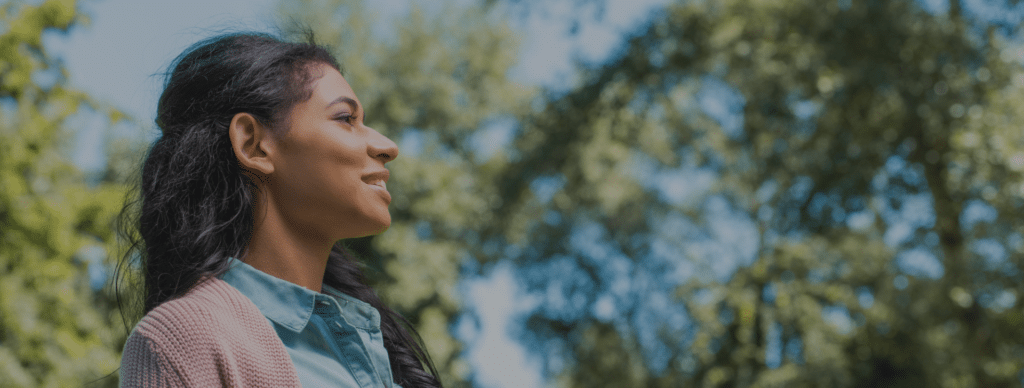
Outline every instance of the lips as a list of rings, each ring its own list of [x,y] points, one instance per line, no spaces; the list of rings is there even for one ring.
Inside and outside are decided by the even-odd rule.
[[[391,199],[390,193],[387,191],[386,184],[389,178],[390,174],[386,168],[363,176],[362,179],[366,184],[377,190],[384,196],[388,203],[390,203]]]

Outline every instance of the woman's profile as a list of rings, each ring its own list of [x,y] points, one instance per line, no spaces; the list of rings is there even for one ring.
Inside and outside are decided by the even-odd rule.
[[[381,233],[390,225],[387,163],[399,156],[396,144],[365,124],[365,111],[333,56],[311,38],[295,43],[262,33],[235,33],[207,39],[190,47],[170,65],[155,121],[161,132],[143,161],[137,201],[124,211],[132,215],[133,247],[125,259],[139,260],[143,317],[125,343],[120,373],[122,386],[165,387],[440,387],[437,373],[415,332],[401,316],[385,306],[363,279],[359,265],[338,241]]]

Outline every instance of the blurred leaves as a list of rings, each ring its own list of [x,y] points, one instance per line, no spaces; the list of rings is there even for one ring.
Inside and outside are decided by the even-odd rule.
[[[543,361],[552,384],[567,387],[786,386],[995,387],[1021,385],[1024,354],[1021,271],[1024,227],[1015,217],[1024,205],[1024,132],[1017,128],[1024,91],[1023,53],[1018,28],[954,0],[945,8],[924,8],[920,1],[675,1],[650,18],[608,62],[580,68],[580,82],[568,92],[544,92],[517,85],[506,76],[518,57],[518,37],[501,11],[542,8],[539,2],[518,0],[436,5],[385,15],[359,0],[299,0],[280,3],[281,15],[311,25],[323,43],[336,47],[347,77],[367,108],[367,123],[399,142],[403,153],[392,165],[393,224],[387,234],[348,242],[368,260],[382,294],[417,326],[449,386],[470,386],[473,375],[450,326],[466,308],[457,288],[461,279],[500,261],[512,262],[537,308],[521,319],[522,339]],[[41,37],[45,30],[63,30],[77,20],[72,2],[46,1],[34,6],[12,1],[0,6],[5,30],[0,37],[0,302],[0,386],[66,386],[114,369],[122,335],[109,297],[90,288],[88,269],[115,250],[109,224],[121,203],[121,187],[105,183],[123,176],[136,152],[130,145],[113,150],[107,171],[89,184],[66,160],[67,117],[82,111],[106,112],[86,96],[66,87],[63,68],[43,50]],[[572,4],[602,10],[604,1],[572,0]],[[1015,2],[995,4],[1011,13]]]
[[[89,271],[101,269],[110,253],[116,251],[111,226],[123,198],[123,188],[107,183],[87,184],[84,176],[66,158],[71,144],[64,139],[73,133],[66,125],[69,116],[87,110],[98,111],[99,107],[80,92],[67,88],[65,70],[42,46],[42,35],[56,31],[65,31],[78,20],[74,1],[50,0],[31,5],[9,0],[0,6],[3,31],[0,37],[0,204],[0,387],[33,387],[78,386],[116,370],[121,343],[125,334],[109,298],[90,285]],[[103,381],[110,386],[116,385],[116,378]]]
[[[1021,261],[1021,169],[1017,162],[1024,138],[1017,126],[1023,73],[1016,31],[966,16],[956,0],[947,11],[931,13],[913,1],[828,2],[731,0],[672,3],[633,36],[616,59],[585,70],[586,80],[575,89],[551,99],[543,110],[526,117],[514,147],[517,157],[505,172],[503,193],[517,200],[497,218],[504,225],[527,225],[505,233],[519,236],[523,252],[516,260],[537,295],[548,295],[528,321],[528,337],[565,366],[551,369],[565,386],[590,387],[609,380],[616,386],[922,386],[973,387],[1020,386],[1024,338],[1018,329]],[[636,374],[625,360],[617,370],[597,361],[609,354],[635,354],[648,368]],[[553,178],[563,182],[547,201],[537,195],[534,182]],[[566,317],[559,298],[579,299],[583,313]],[[626,284],[599,270],[613,263],[630,274]],[[597,244],[566,243],[587,230],[599,230]],[[535,271],[567,256],[569,272]],[[593,314],[604,300],[614,300],[611,317]],[[584,279],[553,294],[550,288],[568,278]],[[658,301],[675,283],[674,302]],[[685,311],[683,320],[671,318],[675,311]]]

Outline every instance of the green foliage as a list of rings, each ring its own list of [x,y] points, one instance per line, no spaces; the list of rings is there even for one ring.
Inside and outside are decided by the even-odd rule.
[[[517,160],[503,172],[501,193],[515,202],[496,217],[508,239],[524,249],[517,261],[528,270],[567,257],[579,280],[560,297],[585,302],[581,313],[567,318],[549,297],[528,321],[535,338],[561,352],[547,355],[565,362],[558,381],[564,386],[794,386],[993,387],[1021,385],[1024,349],[1020,310],[1023,225],[1014,218],[1023,204],[1024,136],[1018,127],[1024,80],[1016,30],[971,20],[953,0],[948,14],[930,14],[912,0],[850,2],[728,0],[712,2],[682,1],[671,4],[625,45],[620,57],[587,71],[584,82],[526,119],[515,145]],[[675,292],[689,319],[685,331],[644,315],[637,307],[656,295],[644,294],[614,304],[620,316],[600,317],[590,312],[602,295],[615,295],[615,284],[601,271],[622,256],[635,284],[643,282],[662,265],[697,268]],[[687,196],[665,193],[653,180],[676,173],[698,178],[700,171],[715,176],[705,188],[697,179],[686,180]],[[701,105],[711,98],[728,99],[734,92],[736,113],[711,114]],[[599,254],[570,241],[588,228],[599,230]],[[714,270],[717,261],[752,261],[725,278]],[[561,182],[549,200],[535,189],[539,178]],[[537,289],[557,283],[559,274],[537,280]],[[938,271],[919,269],[932,258],[941,265]]]
[[[123,197],[122,188],[111,184],[87,185],[82,174],[71,165],[66,156],[69,144],[63,140],[72,132],[64,125],[70,115],[95,106],[81,93],[66,87],[64,70],[46,51],[42,44],[42,35],[48,31],[66,31],[78,18],[74,1],[49,0],[33,6],[11,1],[0,5],[0,18],[3,30],[0,40],[0,214],[0,387],[53,387],[78,386],[116,370],[124,331],[109,299],[91,288],[87,274],[90,265],[103,265],[108,252],[115,252],[111,225]],[[36,80],[54,77],[57,82],[42,85]]]
[[[389,230],[380,236],[350,242],[350,246],[365,256],[380,275],[378,289],[389,302],[414,323],[440,371],[442,380],[449,387],[465,386],[470,371],[460,358],[461,344],[451,336],[449,327],[463,306],[457,290],[464,260],[483,260],[487,257],[479,253],[482,240],[479,231],[492,225],[491,210],[501,202],[493,180],[507,162],[504,149],[491,154],[483,153],[473,137],[487,126],[522,111],[531,92],[510,82],[505,75],[517,57],[515,36],[500,15],[488,14],[479,8],[436,4],[425,10],[412,5],[409,12],[386,24],[383,35],[367,2],[342,0],[306,0],[281,3],[282,12],[285,17],[310,25],[321,41],[336,48],[346,76],[367,110],[367,124],[404,145],[414,144],[401,139],[418,139],[419,152],[404,148],[400,157],[390,164],[393,222]]]

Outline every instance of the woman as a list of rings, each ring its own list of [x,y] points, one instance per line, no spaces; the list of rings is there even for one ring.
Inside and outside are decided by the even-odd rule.
[[[139,257],[144,287],[144,318],[136,325],[125,345],[121,371],[122,386],[242,386],[439,387],[437,374],[415,332],[402,317],[386,307],[364,281],[358,265],[337,241],[380,233],[390,225],[387,163],[399,155],[396,144],[364,124],[364,109],[343,76],[335,59],[309,37],[304,43],[285,42],[264,34],[242,33],[210,38],[189,48],[173,62],[159,103],[156,122],[163,134],[152,146],[143,165],[133,250],[126,257]]]

